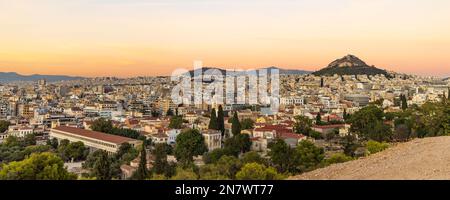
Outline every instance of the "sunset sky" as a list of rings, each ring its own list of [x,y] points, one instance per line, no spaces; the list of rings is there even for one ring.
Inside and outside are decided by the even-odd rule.
[[[157,75],[168,75],[175,69],[181,67],[191,69],[193,60],[202,60],[204,65],[226,68],[252,68],[274,66],[293,69],[316,70],[326,66],[335,59],[351,54],[358,56],[369,64],[385,69],[405,73],[423,75],[450,76],[450,1],[446,0],[0,0],[0,72],[17,72],[23,74],[59,74],[89,76],[116,76],[123,77]]]

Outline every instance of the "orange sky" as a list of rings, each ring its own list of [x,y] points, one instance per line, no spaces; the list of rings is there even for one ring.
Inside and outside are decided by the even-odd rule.
[[[354,54],[372,65],[389,70],[400,72],[423,75],[450,76],[450,11],[450,0],[398,0],[394,1],[386,0],[297,0],[145,0],[79,0],[75,1],[63,0],[5,0],[0,2],[0,71],[12,71],[24,74],[62,74],[88,76],[118,76],[122,77],[156,75],[168,75],[175,69],[181,67],[191,69],[193,60],[202,60],[206,66],[214,66],[226,68],[252,68],[272,66],[295,69],[316,70],[325,66],[333,60],[349,54]]]

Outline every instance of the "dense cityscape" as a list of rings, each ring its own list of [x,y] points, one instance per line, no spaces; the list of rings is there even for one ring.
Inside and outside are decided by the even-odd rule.
[[[376,73],[356,69],[368,66],[356,57],[349,55],[330,64],[326,69],[333,69],[331,74],[306,73],[302,74],[280,74],[280,95],[278,112],[273,112],[264,104],[198,104],[192,105],[174,104],[171,98],[171,90],[177,83],[164,76],[125,78],[105,77],[55,81],[46,80],[2,82],[0,86],[0,179],[13,180],[63,180],[67,179],[92,180],[167,180],[273,180],[284,179],[330,165],[355,160],[384,150],[393,145],[419,138],[450,135],[449,79],[402,74],[383,71],[379,74],[375,67],[369,68]]]

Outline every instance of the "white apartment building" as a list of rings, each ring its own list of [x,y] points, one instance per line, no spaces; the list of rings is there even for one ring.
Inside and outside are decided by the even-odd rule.
[[[303,105],[304,103],[304,98],[302,97],[284,97],[280,98],[280,104],[283,105]]]
[[[10,126],[8,129],[8,135],[20,138],[22,138],[26,137],[26,136],[34,133],[34,129],[32,127],[22,126]]]
[[[209,130],[205,130],[202,132],[203,138],[204,136],[205,143],[209,151],[213,151],[213,150],[221,148],[222,144],[222,136],[220,131],[208,129]]]

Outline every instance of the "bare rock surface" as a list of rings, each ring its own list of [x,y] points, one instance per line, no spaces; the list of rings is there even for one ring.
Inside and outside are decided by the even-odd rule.
[[[435,137],[433,138],[415,139],[415,140],[395,145],[384,151],[367,157],[345,163],[336,164],[331,166],[288,178],[291,180],[450,180],[450,137]]]

